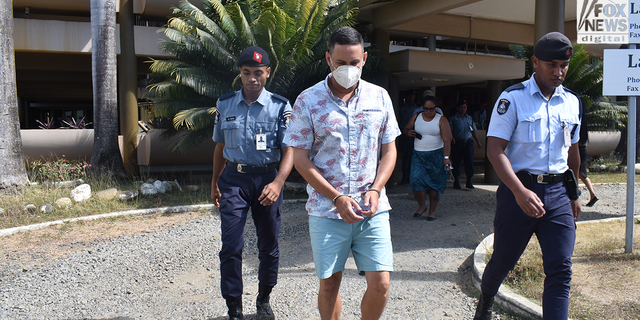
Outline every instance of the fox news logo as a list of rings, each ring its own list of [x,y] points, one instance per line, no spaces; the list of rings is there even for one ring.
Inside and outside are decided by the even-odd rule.
[[[578,19],[577,21],[578,43],[600,43],[623,44],[629,42],[630,28],[629,18],[630,4],[628,0],[577,0],[577,9]]]

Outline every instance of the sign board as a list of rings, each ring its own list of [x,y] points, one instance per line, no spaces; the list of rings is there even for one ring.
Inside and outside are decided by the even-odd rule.
[[[604,52],[603,77],[603,95],[608,96],[636,96],[640,95],[640,50],[630,49],[606,49]]]
[[[588,44],[617,44],[640,43],[640,0],[577,0],[577,42]]]

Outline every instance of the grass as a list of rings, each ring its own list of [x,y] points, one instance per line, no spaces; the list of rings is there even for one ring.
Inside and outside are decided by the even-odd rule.
[[[210,182],[203,180],[198,182],[199,189],[195,191],[187,190],[182,182],[183,192],[175,190],[169,193],[146,197],[141,196],[125,202],[118,199],[104,200],[94,196],[82,202],[73,204],[68,208],[64,209],[55,207],[55,200],[68,196],[72,188],[59,188],[52,185],[41,184],[28,187],[18,193],[8,194],[0,194],[0,208],[4,208],[4,212],[0,214],[0,229],[77,217],[106,213],[139,209],[182,205],[205,204],[211,203],[210,198]],[[93,195],[99,191],[115,187],[120,191],[138,189],[142,182],[138,181],[116,181],[112,179],[88,179],[87,183],[91,185]],[[50,213],[38,212],[31,213],[23,209],[28,204],[33,204],[38,208],[46,203],[54,205],[55,210]]]
[[[627,173],[598,173],[592,172],[594,173],[588,173],[588,176],[592,183],[608,183],[612,184],[621,183],[627,183]],[[635,182],[640,182],[640,175],[636,173],[635,178]]]
[[[624,254],[625,222],[620,221],[582,224],[578,224],[576,244],[573,257],[573,276],[570,294],[569,316],[573,319],[640,319],[640,303],[637,298],[640,294],[640,289],[637,285],[640,281],[640,254],[638,250],[640,246],[640,225],[636,222],[634,234],[634,253]],[[537,303],[541,304],[543,288],[544,274],[542,267],[542,257],[537,240],[533,237],[517,265],[504,281],[511,289]]]

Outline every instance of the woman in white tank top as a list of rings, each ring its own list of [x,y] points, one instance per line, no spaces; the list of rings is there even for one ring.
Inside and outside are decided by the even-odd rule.
[[[450,166],[450,143],[452,136],[448,120],[443,116],[436,113],[435,97],[426,95],[423,107],[423,111],[414,115],[403,129],[403,134],[415,138],[413,154],[411,160],[411,169],[409,187],[418,203],[418,209],[412,216],[417,218],[427,211],[426,203],[426,194],[429,194],[429,213],[426,221],[435,221],[435,212],[440,197],[446,186],[447,170]]]

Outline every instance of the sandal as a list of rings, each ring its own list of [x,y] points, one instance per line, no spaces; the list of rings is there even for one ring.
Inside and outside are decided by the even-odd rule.
[[[414,219],[415,218],[418,218],[422,216],[422,214],[426,212],[427,210],[426,208],[424,211],[419,213],[417,212],[413,214]]]

